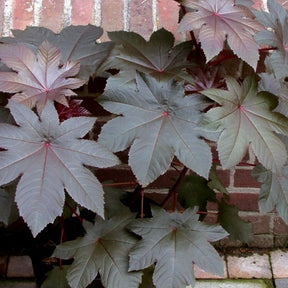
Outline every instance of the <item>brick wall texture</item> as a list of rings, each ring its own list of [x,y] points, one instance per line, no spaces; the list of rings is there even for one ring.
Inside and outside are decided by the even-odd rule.
[[[148,40],[151,33],[159,28],[164,27],[174,33],[178,41],[184,40],[185,36],[177,33],[179,7],[178,3],[172,0],[0,0],[0,33],[3,36],[9,36],[11,29],[23,29],[27,26],[31,25],[36,26],[43,26],[51,29],[55,32],[59,32],[64,27],[70,25],[84,25],[90,23],[96,25],[101,25],[105,31],[123,30],[138,32]],[[285,244],[288,238],[288,228],[274,212],[267,215],[259,215],[257,200],[259,193],[259,189],[260,185],[250,175],[252,166],[240,166],[230,171],[219,171],[219,175],[223,181],[228,187],[231,194],[231,202],[239,207],[242,216],[253,224],[256,242],[251,243],[251,245],[270,247],[274,245],[280,246]],[[114,171],[113,169],[97,176],[104,181],[110,175],[117,175],[119,182],[134,180],[133,175],[126,170]],[[152,192],[161,186],[168,187],[171,182],[172,171],[168,171],[168,175],[161,177],[150,187]],[[265,9],[267,3],[263,0],[254,0],[254,7],[258,9]],[[255,160],[254,155],[250,152],[245,159],[253,163]],[[288,1],[279,0],[280,3],[288,8]],[[106,31],[100,41],[108,40]],[[223,245],[230,245],[226,241]],[[209,209],[214,209],[213,204]]]

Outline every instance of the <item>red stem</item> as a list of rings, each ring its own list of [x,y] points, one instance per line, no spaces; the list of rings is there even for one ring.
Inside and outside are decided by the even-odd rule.
[[[144,217],[144,189],[141,189],[141,219],[145,218]]]
[[[63,218],[62,216],[59,217],[59,221],[61,228],[60,243],[60,244],[64,243],[62,242],[67,240],[67,237],[65,231],[65,227],[64,223]],[[61,270],[62,267],[62,260],[63,259],[59,258],[59,266]]]
[[[127,186],[136,185],[139,183],[135,182],[121,182],[117,183],[110,183],[102,184],[103,187],[107,187],[120,186]]]
[[[267,48],[261,48],[260,47],[259,52],[264,52],[274,50],[278,50],[278,48],[276,47],[269,47]]]
[[[173,186],[170,190],[168,194],[161,204],[162,209],[169,201],[171,197],[174,197],[173,207],[173,209],[175,204],[175,210],[176,208],[177,200],[177,196],[173,195],[178,193],[177,192],[177,191],[185,176],[188,171],[188,168],[186,167],[184,167],[182,171],[177,180]],[[175,201],[175,196],[176,198],[176,203],[174,203]]]
[[[66,201],[65,200],[65,204],[77,218],[80,222],[83,222],[83,219],[81,217],[71,205]]]

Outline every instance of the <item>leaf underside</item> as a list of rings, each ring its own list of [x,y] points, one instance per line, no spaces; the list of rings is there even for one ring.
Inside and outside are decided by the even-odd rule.
[[[102,186],[90,170],[83,166],[108,167],[118,163],[117,157],[94,141],[79,139],[86,135],[93,126],[96,118],[81,117],[71,118],[59,124],[58,115],[52,103],[47,103],[41,115],[41,120],[26,106],[10,100],[9,108],[18,126],[7,124],[0,124],[0,147],[6,149],[0,152],[0,185],[8,183],[21,175],[20,180],[17,185],[15,200],[19,209],[20,216],[25,220],[35,236],[49,223],[53,222],[56,217],[61,215],[65,198],[64,189],[66,189],[70,196],[79,204],[104,217],[104,203]]]
[[[41,112],[48,101],[56,101],[68,107],[66,96],[76,95],[71,89],[76,89],[83,85],[86,81],[81,79],[73,78],[79,71],[80,67],[80,62],[65,62],[60,68],[60,60],[61,56],[60,51],[53,46],[49,42],[44,41],[39,48],[36,56],[28,47],[15,44],[4,44],[0,45],[0,55],[1,61],[15,71],[11,72],[0,72],[0,90],[5,92],[14,93],[12,99],[31,108],[37,106],[38,113]]]
[[[263,28],[254,18],[250,10],[243,6],[234,4],[234,0],[198,0],[184,0],[180,3],[190,8],[194,9],[194,11],[187,13],[180,22],[179,31],[192,31],[197,32],[198,37],[207,60],[207,62],[217,55],[223,50],[225,41],[227,40],[228,44],[235,54],[250,65],[256,70],[257,63],[259,58],[258,47],[257,43],[253,38],[254,34]]]
[[[13,38],[8,37],[0,39],[5,43],[17,43],[25,45],[33,51],[37,52],[39,46],[46,40],[61,51],[61,62],[63,63],[71,61],[81,62],[81,67],[77,76],[87,81],[92,74],[97,73],[103,63],[109,55],[114,45],[112,42],[97,43],[96,41],[103,35],[103,28],[89,24],[87,25],[69,26],[62,29],[59,35],[44,27],[28,27],[24,30],[13,30]]]
[[[146,186],[168,170],[174,155],[185,165],[200,175],[206,178],[208,177],[211,164],[211,152],[209,147],[205,141],[201,138],[201,131],[196,128],[201,118],[200,110],[207,105],[201,95],[196,95],[185,97],[183,84],[172,80],[166,81],[158,81],[151,76],[137,73],[136,85],[129,85],[117,87],[109,84],[109,79],[105,92],[100,98],[100,104],[107,110],[115,114],[122,115],[111,120],[103,127],[99,136],[99,141],[105,143],[110,150],[115,152],[121,151],[131,146],[129,153],[129,164],[141,185]]]
[[[254,76],[247,76],[243,82],[243,84],[239,84],[236,80],[230,77],[225,78],[228,90],[210,89],[200,92],[222,106],[211,109],[207,112],[202,123],[203,128],[221,131],[217,147],[219,154],[219,158],[224,169],[230,168],[236,165],[240,162],[247,152],[249,145],[251,145],[253,150],[259,161],[268,169],[270,169],[276,173],[280,173],[287,158],[287,154],[285,146],[276,133],[287,135],[288,131],[288,119],[281,114],[271,111],[277,107],[278,102],[276,97],[266,92],[258,92],[257,83]]]
[[[270,52],[265,61],[267,68],[272,67],[273,72],[277,79],[281,79],[285,78],[288,74],[287,63],[288,65],[288,35],[287,30],[288,26],[288,14],[284,7],[276,1],[268,0],[267,2],[268,12],[260,11],[255,11],[255,15],[257,16],[257,20],[264,25],[266,29],[259,32],[255,35],[255,39],[259,44],[272,47],[277,49]]]
[[[223,261],[212,246],[207,241],[216,241],[228,235],[221,226],[215,225],[210,225],[198,221],[197,208],[192,209],[188,209],[181,213],[176,212],[172,213],[168,213],[164,210],[160,210],[156,214],[154,210],[154,217],[150,219],[143,219],[135,220],[127,227],[142,238],[130,252],[130,256],[129,267],[130,271],[138,270],[146,268],[156,263],[153,276],[153,282],[157,288],[177,288],[189,285],[193,286],[195,281],[192,262],[196,264],[202,269],[218,275],[223,275]]]
[[[96,216],[95,225],[89,224],[86,228],[86,235],[82,238],[77,239],[73,241],[66,242],[56,247],[53,256],[65,259],[75,258],[67,275],[68,281],[72,288],[86,288],[96,277],[99,271],[101,277],[101,281],[106,288],[121,288],[125,287],[138,288],[142,274],[141,272],[128,272],[128,254],[130,250],[135,244],[137,240],[134,236],[125,229],[126,225],[131,221],[131,215],[119,216],[105,221]]]

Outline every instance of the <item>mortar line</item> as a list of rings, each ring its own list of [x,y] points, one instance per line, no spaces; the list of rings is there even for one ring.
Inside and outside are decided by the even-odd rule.
[[[262,0],[263,6],[264,11],[268,12],[267,1],[268,0]]]
[[[34,4],[33,11],[34,9],[33,18],[33,26],[40,26],[41,18],[42,4],[42,0],[34,0]]]
[[[102,18],[102,11],[101,7],[102,1],[100,0],[94,0],[93,15],[93,21],[96,26],[101,26]]]
[[[129,31],[130,29],[130,11],[129,13],[130,7],[130,0],[123,0],[123,30],[125,31]]]
[[[2,30],[2,36],[10,36],[11,34],[11,30],[13,26],[13,16],[12,18],[13,10],[13,1],[7,0],[5,0],[4,3],[4,13],[3,18],[4,18]]]
[[[156,31],[158,28],[157,10],[157,0],[152,0],[152,19],[153,27],[153,31]]]
[[[63,10],[64,16],[63,26],[66,27],[71,25],[72,8],[71,1],[72,0],[64,0],[64,12]]]

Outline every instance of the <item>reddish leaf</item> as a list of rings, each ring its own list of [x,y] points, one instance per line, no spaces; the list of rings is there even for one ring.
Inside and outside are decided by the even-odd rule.
[[[223,49],[225,40],[227,40],[230,47],[239,57],[245,61],[255,69],[259,58],[258,47],[252,36],[263,28],[260,24],[253,19],[253,15],[249,9],[241,5],[234,4],[234,0],[183,0],[181,3],[186,6],[196,10],[188,13],[183,17],[179,27],[179,31],[192,31],[196,32],[208,62]]]
[[[70,89],[75,89],[83,85],[86,81],[75,78],[73,78],[78,72],[80,68],[80,62],[67,62],[60,66],[61,55],[58,49],[54,47],[45,40],[39,49],[36,56],[30,49],[25,46],[12,44],[4,44],[0,46],[0,57],[3,62],[16,72],[0,72],[0,90],[5,92],[14,93],[12,99],[29,107],[37,106],[38,112],[42,111],[47,101],[56,101],[64,105],[68,105],[65,96],[77,95]]]

